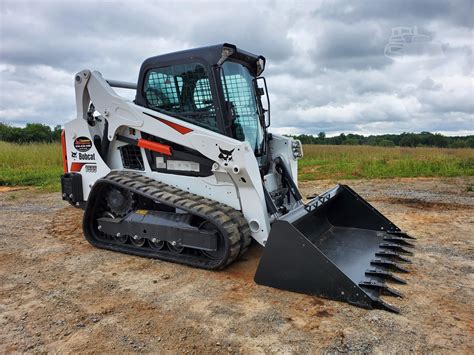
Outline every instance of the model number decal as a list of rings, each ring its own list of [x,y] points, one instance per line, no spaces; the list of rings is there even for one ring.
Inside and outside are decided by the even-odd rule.
[[[92,143],[90,139],[88,137],[82,136],[77,138],[76,138],[74,142],[74,148],[80,152],[86,152],[92,147]]]
[[[97,166],[95,165],[86,165],[85,168],[85,172],[88,173],[96,173],[97,171]]]

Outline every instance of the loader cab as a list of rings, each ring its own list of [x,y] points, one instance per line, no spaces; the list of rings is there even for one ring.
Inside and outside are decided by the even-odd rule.
[[[265,80],[260,77],[265,65],[265,58],[241,50],[229,43],[161,55],[147,59],[141,66],[135,103],[153,110],[164,113],[213,131],[239,140],[249,142],[253,148],[257,157],[265,155],[266,149],[266,129],[269,124],[269,111],[262,99],[266,94],[266,87],[259,87],[259,83]]]

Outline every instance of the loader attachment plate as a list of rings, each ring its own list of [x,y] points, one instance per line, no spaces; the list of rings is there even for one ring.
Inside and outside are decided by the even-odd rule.
[[[404,280],[392,274],[392,272],[408,272],[402,263],[409,263],[407,256],[411,255],[412,238],[402,231],[345,184],[338,186],[315,198],[307,204],[303,205],[274,222],[255,276],[255,281],[259,284],[323,297],[346,302],[365,308],[379,308],[398,313],[396,308],[384,302],[379,296],[383,295],[402,297],[399,292],[387,286],[386,282],[405,283]]]

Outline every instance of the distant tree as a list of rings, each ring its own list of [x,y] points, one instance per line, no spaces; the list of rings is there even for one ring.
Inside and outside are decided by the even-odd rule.
[[[7,139],[7,137],[11,128],[6,124],[4,123],[0,123],[0,140],[6,141]]]
[[[375,145],[385,147],[391,147],[395,146],[394,142],[388,139],[383,139],[376,141]]]
[[[344,145],[358,145],[359,143],[358,139],[354,138],[347,138],[341,143]]]
[[[313,144],[317,143],[315,137],[311,135],[301,134],[303,135],[298,135],[293,137],[299,140],[304,144]]]
[[[318,135],[318,139],[322,141],[324,141],[324,140],[326,137],[326,133],[324,132],[319,132]]]
[[[61,139],[62,128],[61,125],[56,125],[53,130],[52,133],[52,140],[55,141],[60,141]]]
[[[432,136],[432,144],[430,145],[433,145],[437,147],[446,147],[448,146],[448,142],[447,138],[438,133]]]
[[[403,133],[399,144],[400,146],[409,147],[416,147],[419,143],[419,141],[416,135],[415,134],[407,133]]]
[[[21,142],[22,140],[22,129],[18,127],[14,127],[4,123],[1,123],[0,134],[0,140],[12,142]]]
[[[450,148],[467,148],[468,146],[466,141],[462,140],[456,140],[452,142],[449,145]]]
[[[467,147],[472,148],[474,148],[474,136],[469,137],[466,141],[466,143]]]
[[[52,135],[51,128],[46,125],[35,123],[28,123],[23,131],[23,136],[24,142],[35,142],[39,141],[48,142],[52,141]]]
[[[332,143],[337,145],[341,145],[345,141],[346,137],[344,133],[341,133],[339,136],[333,137],[332,141],[333,141]]]

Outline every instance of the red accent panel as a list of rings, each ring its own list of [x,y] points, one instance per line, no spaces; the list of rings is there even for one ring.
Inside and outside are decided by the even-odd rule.
[[[62,154],[63,166],[64,173],[67,173],[68,171],[67,152],[65,137],[65,131],[63,128],[61,135]]]
[[[192,132],[193,130],[189,128],[178,124],[161,118],[158,118],[158,120],[165,124],[174,129],[180,133],[184,135],[185,134]]]
[[[138,139],[138,143],[137,145],[142,148],[158,152],[166,155],[171,156],[171,148],[170,146],[151,141],[143,139]]]
[[[73,162],[71,165],[71,172],[79,172],[82,168],[83,166],[87,164],[88,163],[81,163]]]

